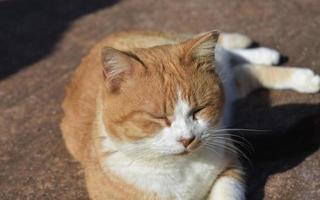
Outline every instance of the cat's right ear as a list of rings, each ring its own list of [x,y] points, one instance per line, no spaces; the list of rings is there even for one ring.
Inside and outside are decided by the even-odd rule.
[[[207,65],[210,67],[213,65],[215,48],[219,37],[220,32],[218,31],[212,31],[204,33],[203,33],[196,36],[195,37],[184,42],[183,45],[185,53],[185,61],[187,62],[194,61],[203,64]]]
[[[101,61],[102,63],[103,73],[106,83],[107,88],[110,92],[114,92],[118,91],[123,83],[133,72],[134,65],[136,65],[136,63],[132,57],[126,53],[110,47],[104,47],[101,52]]]

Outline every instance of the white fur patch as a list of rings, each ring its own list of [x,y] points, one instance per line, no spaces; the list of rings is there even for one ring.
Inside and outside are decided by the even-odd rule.
[[[244,190],[244,186],[243,183],[238,180],[231,177],[222,177],[216,182],[214,186],[208,199],[209,200],[244,200],[245,198],[244,194],[245,194]]]
[[[268,48],[264,47],[258,47],[260,48],[246,49],[231,49],[230,52],[240,56],[245,59],[249,62],[253,64],[257,64],[274,65],[278,64],[280,60],[280,53],[273,49]]]
[[[225,98],[225,102],[222,119],[221,120],[219,126],[224,128],[225,127],[229,127],[230,123],[232,119],[233,109],[233,105],[234,101],[238,99],[240,96],[239,91],[238,91],[234,81],[235,81],[235,71],[233,67],[230,62],[231,59],[233,59],[233,55],[230,52],[219,45],[216,48],[215,52],[216,66],[216,70],[219,76],[219,77],[222,81],[224,90]]]
[[[213,182],[215,178],[222,169],[222,165],[226,165],[223,160],[219,161],[213,158],[209,159],[209,155],[205,156],[201,155],[183,156],[169,159],[164,157],[153,161],[144,162],[143,160],[136,160],[121,153],[117,153],[112,155],[105,161],[105,165],[115,173],[129,183],[146,192],[155,192],[162,198],[191,200],[203,198],[210,190]],[[214,161],[220,165],[214,165]]]
[[[290,87],[290,88],[302,93],[315,93],[320,91],[320,76],[314,73],[312,70],[304,68],[296,68],[291,76],[289,83]]]

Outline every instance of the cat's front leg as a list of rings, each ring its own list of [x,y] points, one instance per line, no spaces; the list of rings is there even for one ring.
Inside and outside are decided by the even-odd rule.
[[[227,170],[221,174],[215,182],[213,186],[209,195],[208,200],[244,200],[245,198],[245,185],[242,179],[242,171],[238,169],[233,168]]]

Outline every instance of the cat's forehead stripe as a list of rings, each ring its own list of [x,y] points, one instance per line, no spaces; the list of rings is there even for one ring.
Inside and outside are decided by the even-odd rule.
[[[191,110],[191,106],[190,105],[186,99],[182,97],[182,93],[181,90],[178,89],[177,94],[177,101],[175,107],[175,111],[174,111],[176,116],[178,115],[182,116],[186,116],[189,112]]]

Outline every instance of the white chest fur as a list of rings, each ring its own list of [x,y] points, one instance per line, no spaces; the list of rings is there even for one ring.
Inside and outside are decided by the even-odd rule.
[[[162,199],[182,199],[186,200],[203,199],[209,192],[215,179],[224,167],[223,159],[213,156],[211,152],[206,153],[202,152],[203,153],[187,156],[182,156],[172,159],[148,161],[148,162],[135,161],[121,153],[114,154],[106,159],[104,165],[110,169],[116,174],[129,183],[132,184],[143,191],[157,193]]]

